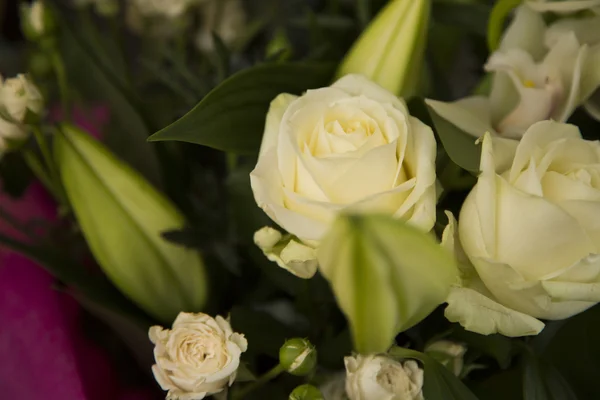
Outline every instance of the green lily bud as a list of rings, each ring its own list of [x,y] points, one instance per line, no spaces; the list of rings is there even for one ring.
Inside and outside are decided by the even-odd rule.
[[[307,339],[295,338],[286,341],[284,345],[280,349],[279,355],[280,365],[290,374],[298,376],[304,376],[309,374],[314,368],[317,362],[317,352],[314,346]]]
[[[446,300],[452,285],[459,282],[459,273],[455,261],[450,252],[440,246],[432,236],[399,220],[383,215],[341,215],[321,243],[317,253],[321,272],[331,285],[339,306],[348,319],[356,350],[364,354],[384,352],[391,346],[396,335],[418,323]]]
[[[94,256],[106,274],[120,290],[150,314],[164,322],[171,322],[180,311],[193,312],[201,311],[205,302],[207,289],[203,261],[197,252],[172,244],[162,238],[161,233],[183,227],[185,219],[168,200],[148,183],[142,176],[114,156],[107,148],[84,132],[70,125],[63,125],[55,140],[55,157],[63,185],[83,234]]]
[[[412,97],[416,92],[419,84],[424,56],[424,52],[431,5],[431,0],[392,0],[373,20],[355,43],[341,64],[337,73],[338,77],[353,73],[361,73],[397,95],[404,97]]]
[[[308,384],[304,384],[295,388],[289,396],[289,400],[325,400],[322,394],[319,389],[314,386]]]
[[[38,41],[51,35],[54,31],[56,27],[56,18],[50,9],[45,5],[43,0],[35,0],[29,4],[27,3],[22,3],[20,7],[22,30],[25,37],[32,41]]]

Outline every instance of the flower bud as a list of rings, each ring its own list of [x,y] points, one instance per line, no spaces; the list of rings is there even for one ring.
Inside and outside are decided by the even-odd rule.
[[[450,252],[440,246],[432,236],[408,224],[389,216],[377,215],[343,215],[336,221],[317,251],[321,274],[330,282],[338,303],[348,320],[356,350],[363,354],[384,352],[391,346],[396,335],[418,323],[446,300],[452,285],[460,281],[456,262]]]
[[[285,343],[281,348],[279,354],[279,360],[282,367],[290,374],[298,376],[304,376],[309,374],[314,368],[317,361],[317,352],[314,346],[307,339],[295,338],[287,341]]]
[[[255,233],[254,238],[254,242],[263,252],[269,260],[277,263],[280,267],[285,269],[298,277],[305,279],[313,278],[318,268],[315,249],[300,242],[291,235],[284,236],[278,231],[269,227],[264,227]]]
[[[289,396],[289,400],[325,400],[322,394],[319,389],[314,386],[308,384],[304,384],[295,388]]]
[[[431,0],[392,0],[374,19],[362,34],[346,56],[337,73],[338,77],[353,73],[363,74],[395,94],[404,97],[409,97],[415,94],[420,78],[424,56],[424,52],[430,9]]]
[[[64,188],[85,238],[94,256],[106,274],[120,290],[146,311],[161,321],[171,322],[180,311],[192,312],[201,310],[205,302],[207,289],[203,261],[197,252],[168,242],[160,235],[164,232],[183,228],[185,222],[183,217],[170,201],[157,191],[139,174],[114,156],[108,149],[84,132],[70,125],[63,125],[55,140],[55,157]]]
[[[460,376],[464,365],[464,355],[468,349],[464,345],[446,340],[439,340],[428,345],[425,349],[425,353],[436,360],[447,368],[457,376]]]
[[[34,0],[32,3],[21,3],[21,20],[23,33],[26,38],[32,41],[37,41],[52,34],[56,26],[55,16],[50,9],[46,7],[43,0]]]

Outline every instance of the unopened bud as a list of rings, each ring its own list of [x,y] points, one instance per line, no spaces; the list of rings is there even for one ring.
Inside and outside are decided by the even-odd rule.
[[[307,339],[296,338],[286,341],[285,343],[281,348],[279,354],[280,365],[290,374],[298,376],[304,376],[310,373],[314,368],[317,361],[317,352],[314,346]]]
[[[323,396],[319,389],[314,386],[308,384],[304,384],[295,388],[289,396],[289,400],[324,400]]]

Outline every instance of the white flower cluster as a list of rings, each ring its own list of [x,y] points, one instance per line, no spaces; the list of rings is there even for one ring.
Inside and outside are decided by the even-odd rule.
[[[20,74],[13,78],[3,79],[0,75],[0,151],[5,151],[10,148],[11,142],[20,142],[27,138],[29,132],[26,126],[26,122],[28,114],[39,114],[43,107],[43,101],[42,96],[37,88],[26,75]]]

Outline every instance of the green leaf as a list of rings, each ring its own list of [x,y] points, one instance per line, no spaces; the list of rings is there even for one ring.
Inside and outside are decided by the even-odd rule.
[[[466,3],[462,3],[454,1],[438,1],[432,9],[432,16],[435,22],[445,25],[456,27],[460,27],[460,29],[481,36],[485,37],[487,33],[487,23],[491,8],[488,4]]]
[[[389,351],[389,355],[395,358],[402,359],[415,359],[422,362],[425,374],[423,389],[424,398],[428,400],[479,400],[465,385],[444,366],[432,358],[422,353],[412,350],[399,347],[394,347]]]
[[[235,332],[243,333],[249,342],[248,353],[253,355],[266,354],[278,360],[279,355],[279,349],[288,338],[299,336],[301,333],[290,327],[281,323],[266,312],[258,311],[249,307],[241,306],[236,306],[231,310],[230,317],[231,324]]]
[[[464,169],[473,173],[479,173],[479,168],[480,156],[481,152],[475,138],[457,127],[437,114],[432,107],[428,106],[429,114],[434,125],[435,131],[448,155],[453,162]]]
[[[212,91],[193,109],[179,120],[150,137],[149,141],[158,141],[175,140],[198,144],[218,149],[237,153],[256,154],[260,146],[266,115],[271,101],[280,93],[300,94],[307,90],[328,85],[333,74],[334,66],[327,64],[295,63],[261,64],[260,65],[241,71],[226,80]]]
[[[548,344],[541,346],[535,342],[531,345],[537,350],[543,347],[543,359],[551,363],[572,386],[579,399],[600,399],[600,385],[598,385],[598,376],[600,376],[600,335],[600,306],[596,306],[565,321],[552,336]]]
[[[540,359],[537,359],[533,353],[528,352],[524,355],[523,380],[523,394],[524,400],[578,400],[570,385],[556,369],[551,364],[547,363]]]
[[[497,334],[484,336],[473,332],[467,331],[463,328],[457,325],[454,329],[452,337],[458,340],[465,342],[468,346],[494,358],[498,363],[501,368],[506,369],[510,364],[513,353],[513,345],[510,338]]]
[[[121,65],[123,61],[116,55],[117,49],[111,48],[93,25],[64,16],[60,20],[65,22],[60,37],[61,53],[64,59],[70,85],[87,99],[88,104],[95,102],[110,107],[110,123],[104,138],[105,143],[120,157],[141,173],[154,185],[160,187],[160,172],[158,158],[153,145],[146,142],[150,132],[146,122],[138,109],[135,97],[127,83],[125,67]]]

